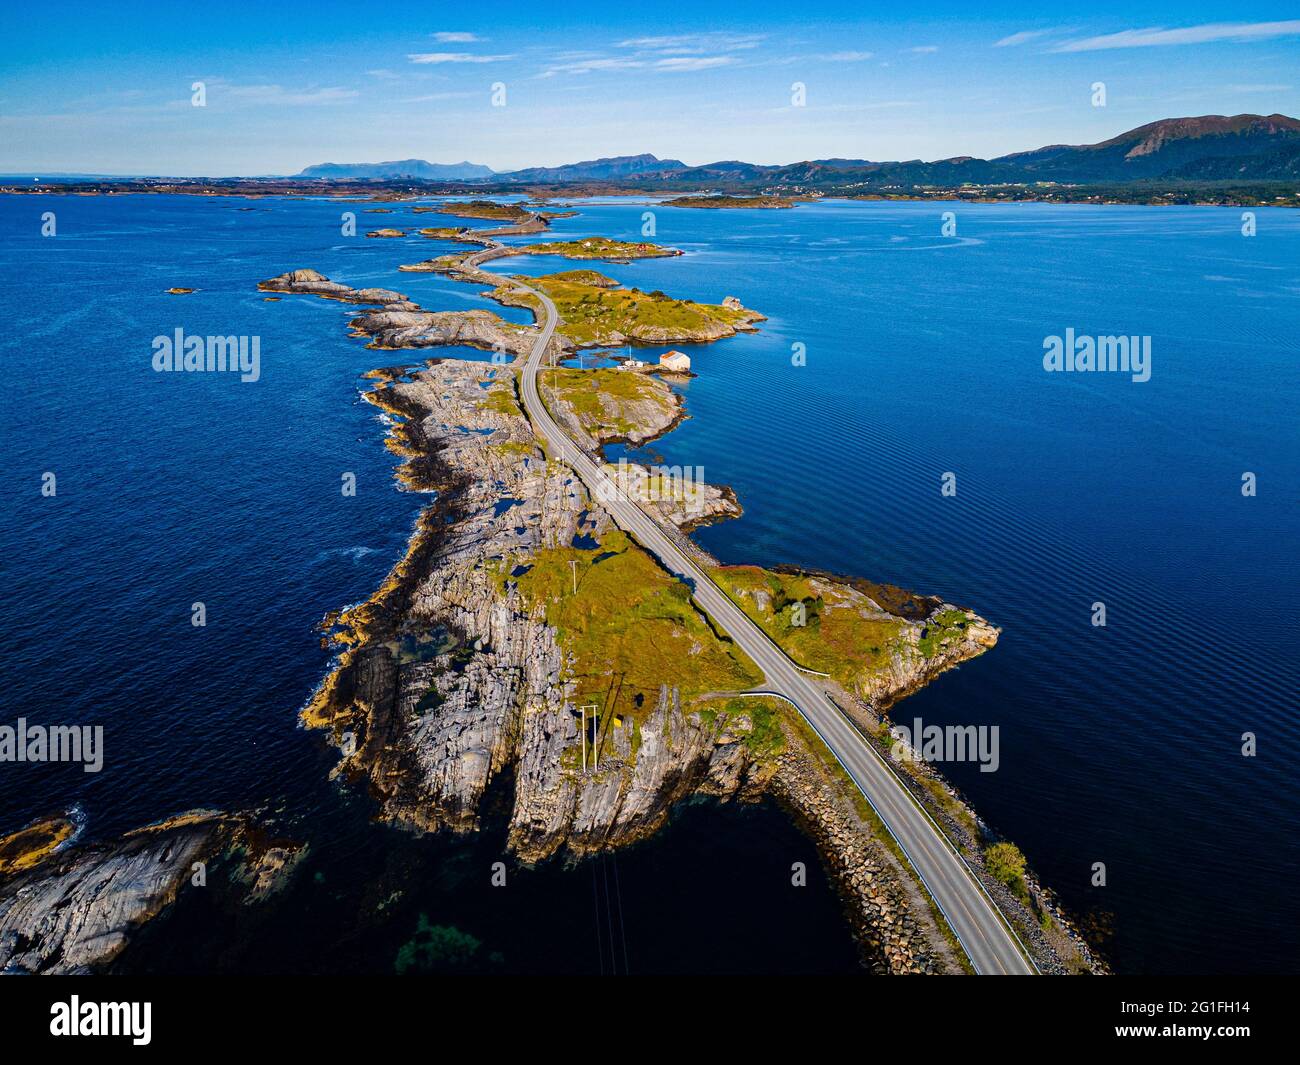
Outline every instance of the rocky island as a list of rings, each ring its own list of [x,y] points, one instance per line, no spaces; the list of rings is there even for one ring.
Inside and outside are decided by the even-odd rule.
[[[784,197],[769,195],[723,195],[691,195],[678,197],[664,201],[662,205],[671,207],[717,209],[742,208],[777,209],[786,209],[795,207],[794,200]]]
[[[613,346],[628,344],[702,343],[754,331],[754,323],[766,320],[764,315],[743,307],[734,299],[715,305],[677,299],[658,291],[647,293],[635,288],[628,290],[612,279],[591,269],[551,274],[528,279],[554,300],[562,321],[564,334],[580,347]],[[536,310],[536,298],[505,283],[492,290],[490,297],[508,306],[525,306]]]
[[[602,237],[589,237],[576,240],[530,244],[519,249],[519,254],[538,255],[554,255],[570,259],[602,260],[613,263],[627,263],[637,259],[657,258],[679,256],[683,254],[680,250],[660,246],[652,243],[620,241]]]
[[[463,202],[450,202],[441,204],[435,207],[418,207],[414,209],[420,212],[431,211],[457,217],[518,223],[527,221],[533,217],[533,212],[522,206],[515,204],[504,204],[488,200],[474,200]]]
[[[969,964],[907,860],[858,789],[798,712],[762,691],[763,671],[698,607],[692,589],[624,531],[533,425],[520,402],[522,359],[532,354],[540,333],[485,310],[427,311],[394,289],[353,287],[310,269],[295,269],[258,284],[269,300],[297,294],[357,305],[349,330],[373,349],[413,351],[464,344],[495,352],[491,362],[430,358],[370,371],[364,398],[381,412],[402,486],[429,495],[405,554],[368,600],[322,620],[337,661],[300,715],[339,749],[334,775],[366,788],[379,820],[416,832],[473,833],[484,823],[486,798],[494,784],[508,787],[508,848],[524,863],[577,858],[636,842],[658,831],[680,801],[695,797],[744,802],[773,797],[812,837],[839,890],[866,967],[881,973],[963,972]],[[73,817],[49,817],[0,840],[0,969],[9,972],[82,972],[115,967],[138,930],[165,912],[211,862],[236,898],[255,903],[277,889],[294,865],[298,844],[270,841],[249,817],[199,809],[107,840],[82,843]],[[867,581],[782,567],[722,566],[682,534],[741,513],[732,489],[626,460],[605,466],[614,484],[671,530],[717,585],[799,665],[820,675],[872,743],[889,744],[885,712],[894,701],[995,644],[999,630],[967,608]],[[764,318],[732,296],[710,305],[627,288],[593,270],[527,279],[554,301],[560,318],[538,386],[563,432],[593,457],[611,442],[652,442],[687,417],[682,396],[664,377],[624,365],[589,368],[558,364],[577,348],[614,343],[705,342],[752,329]],[[923,765],[901,767],[912,790],[978,870],[1045,972],[1096,970],[1097,964],[1010,844],[997,840],[939,776]],[[547,220],[529,213],[501,230],[455,230],[450,239],[479,247],[426,266],[486,288],[496,302],[540,310],[526,293],[481,266],[511,253],[495,236],[547,227]]]

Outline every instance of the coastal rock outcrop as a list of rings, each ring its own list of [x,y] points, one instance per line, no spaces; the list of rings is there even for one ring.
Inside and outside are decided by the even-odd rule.
[[[355,289],[342,283],[333,281],[313,269],[297,269],[259,283],[258,287],[260,291],[312,295],[345,302],[386,306],[395,309],[418,310],[418,306],[410,301],[403,294],[380,288]]]
[[[369,399],[392,416],[393,450],[409,459],[403,479],[413,488],[437,492],[403,561],[371,600],[331,620],[341,662],[302,715],[309,726],[327,729],[344,754],[337,772],[367,783],[383,818],[416,830],[469,832],[480,826],[483,798],[494,780],[513,780],[508,841],[520,859],[533,863],[561,853],[577,856],[633,842],[657,831],[676,803],[694,794],[744,801],[772,793],[814,828],[852,907],[854,925],[874,967],[891,972],[956,971],[958,967],[921,895],[909,894],[906,874],[866,816],[854,813],[847,791],[811,752],[811,740],[777,710],[760,711],[763,700],[685,698],[677,686],[664,684],[644,706],[605,714],[599,706],[619,706],[618,693],[604,692],[584,716],[578,705],[592,700],[590,679],[575,674],[567,637],[520,592],[525,573],[558,563],[563,589],[569,581],[568,544],[610,542],[609,518],[567,468],[547,461],[518,405],[513,367],[433,359],[416,372],[381,371]],[[692,666],[681,662],[683,685]]]
[[[210,811],[194,811],[127,834],[120,841],[76,846],[52,852],[25,870],[0,881],[0,971],[10,973],[85,973],[108,964],[125,948],[133,932],[172,903],[194,873],[195,863],[205,862],[234,842],[241,826],[238,819]]]
[[[481,310],[430,312],[416,309],[399,309],[390,305],[350,320],[352,335],[368,337],[372,348],[392,349],[460,345],[495,351],[514,356],[527,355],[536,337],[536,332],[527,327],[508,322],[489,311]]]

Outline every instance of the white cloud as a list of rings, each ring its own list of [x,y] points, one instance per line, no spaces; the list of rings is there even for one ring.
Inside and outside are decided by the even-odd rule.
[[[479,36],[471,32],[440,31],[432,34],[433,39],[441,43],[473,43],[482,40]]]
[[[645,61],[629,57],[592,56],[588,58],[576,58],[569,62],[558,63],[544,70],[538,77],[550,77],[560,74],[569,74],[578,75],[601,71],[643,68],[647,65]]]
[[[766,37],[760,34],[737,34],[721,32],[683,35],[667,35],[633,38],[618,42],[618,47],[647,51],[668,52],[676,54],[725,51],[756,48]]]
[[[1235,84],[1227,86],[1227,91],[1234,93],[1274,93],[1290,91],[1293,86],[1285,84]]]
[[[692,72],[734,65],[741,60],[730,52],[755,48],[765,38],[761,35],[716,33],[690,35],[668,35],[625,39],[615,46],[627,50],[625,54],[614,54],[578,51],[560,52],[553,57],[551,64],[536,76],[546,78],[562,74],[579,75],[595,72],[640,69],[663,72]]]
[[[399,103],[408,104],[446,101],[447,100],[471,98],[479,94],[464,91],[450,91],[438,93],[426,94],[400,99]]]
[[[1240,42],[1267,39],[1300,34],[1300,20],[1253,23],[1216,23],[1172,29],[1160,27],[1126,30],[1115,33],[1063,42],[1052,48],[1053,52],[1079,52],[1123,48],[1184,45],[1224,41]]]
[[[1013,47],[1039,39],[1057,31],[1049,29],[1044,30],[1022,31],[1006,36],[994,43],[993,47]]]
[[[502,61],[515,58],[511,55],[481,55],[470,53],[436,52],[427,53],[408,54],[407,58],[410,62],[420,64],[446,64],[457,63],[482,64]]]
[[[874,53],[867,51],[844,50],[830,53],[795,54],[772,60],[775,65],[786,66],[803,63],[841,63],[866,61],[874,57]]]
[[[305,106],[332,103],[354,98],[360,95],[354,90],[332,87],[302,90],[288,90],[277,84],[262,84],[258,85],[228,86],[220,89],[220,95],[259,105]]]
[[[907,51],[916,54],[930,54],[939,51],[939,46],[927,45],[925,46],[917,46],[909,48]]]
[[[734,64],[738,60],[731,56],[675,56],[656,60],[651,65],[655,70],[677,72],[710,69]]]

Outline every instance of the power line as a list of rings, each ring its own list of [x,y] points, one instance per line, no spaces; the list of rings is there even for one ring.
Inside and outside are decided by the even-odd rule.
[[[599,896],[595,866],[593,862],[592,868],[593,876],[593,895],[594,917],[598,958],[598,964],[600,975],[604,976],[603,955],[603,948],[601,942],[599,908]]]
[[[614,947],[612,920],[612,907],[610,903],[610,898],[608,874],[608,858],[602,854],[601,860],[606,900],[606,917],[608,928],[611,953],[611,965],[613,974],[617,976],[617,962]]]
[[[611,860],[614,872],[615,889],[618,907],[620,930],[620,936],[622,944],[622,950],[624,961],[624,975],[630,975],[630,970],[628,959],[623,907],[621,900],[621,893],[616,852],[611,852]]]

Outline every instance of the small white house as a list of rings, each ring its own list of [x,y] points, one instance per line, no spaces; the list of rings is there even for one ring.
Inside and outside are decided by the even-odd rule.
[[[662,368],[675,372],[689,372],[691,365],[690,358],[684,353],[676,350],[672,350],[660,356],[659,363]]]

